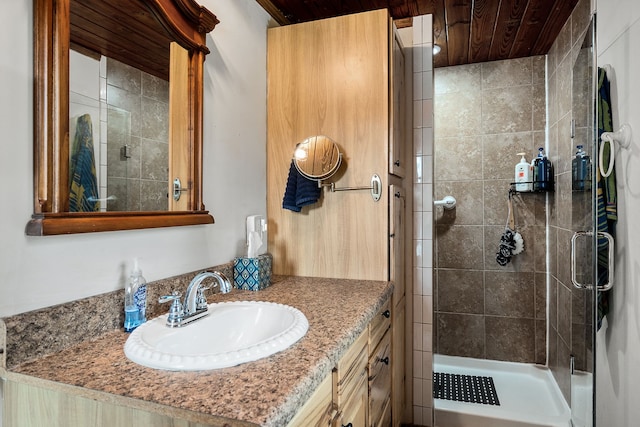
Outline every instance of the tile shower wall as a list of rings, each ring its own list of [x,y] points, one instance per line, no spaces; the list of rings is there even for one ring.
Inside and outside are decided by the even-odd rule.
[[[495,255],[508,217],[508,191],[514,179],[514,168],[520,159],[519,152],[525,152],[527,161],[531,160],[538,147],[545,147],[546,104],[545,99],[545,56],[517,59],[435,69],[435,108],[434,199],[441,199],[451,194],[457,201],[456,209],[448,210],[438,207],[434,209],[435,239],[435,265],[434,272],[435,294],[435,351],[441,354],[519,362],[546,363],[546,306],[545,193],[518,194],[514,196],[515,225],[524,238],[525,250],[504,267],[496,263]]]
[[[169,82],[109,58],[106,58],[106,64],[101,67],[104,92],[102,117],[107,122],[102,125],[106,129],[107,151],[107,195],[115,198],[107,201],[108,211],[155,211],[168,209],[168,128],[169,106]],[[124,156],[124,147],[127,147],[129,157]]]
[[[571,282],[570,261],[570,242],[574,231],[585,230],[583,214],[576,218],[576,197],[584,194],[571,193],[571,159],[575,151],[575,145],[570,132],[574,105],[573,99],[574,83],[571,76],[590,20],[590,0],[580,0],[548,53],[548,108],[550,157],[555,166],[556,182],[556,193],[550,200],[549,235],[550,282],[549,327],[549,365],[566,400],[570,403],[570,355],[576,355],[576,369],[585,370],[589,366],[592,355],[592,342],[589,334],[585,334],[584,322],[590,320],[588,312],[589,302],[584,293],[574,289]],[[586,123],[577,123],[577,136]],[[585,144],[585,148],[591,155],[589,144]]]
[[[433,410],[432,387],[432,369],[433,353],[432,349],[433,301],[432,283],[433,269],[433,230],[432,226],[433,218],[432,198],[433,178],[433,100],[432,15],[425,15],[413,18],[413,156],[415,160],[413,182],[413,230],[414,235],[413,278],[413,423],[417,426],[431,426]]]

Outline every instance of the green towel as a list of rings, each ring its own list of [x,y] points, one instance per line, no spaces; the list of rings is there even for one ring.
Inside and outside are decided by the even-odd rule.
[[[596,176],[597,184],[597,232],[606,232],[615,237],[615,228],[617,220],[617,208],[615,168],[607,178],[602,178],[598,167]],[[598,67],[598,103],[597,107],[598,119],[598,129],[597,152],[600,153],[601,138],[602,132],[613,132],[613,123],[610,94],[610,84],[604,69]],[[598,238],[598,273],[597,282],[600,286],[608,281],[608,244],[606,239]],[[611,291],[597,293],[598,303],[598,310],[597,329],[601,327],[602,319],[609,313],[609,298]],[[612,145],[607,142],[604,146],[602,164],[608,165],[610,156],[614,155]]]
[[[70,192],[69,195],[69,212],[92,212],[100,210],[99,193],[97,182],[92,131],[92,124],[90,114],[84,114],[77,119],[76,130],[73,145],[71,149],[71,155],[69,171]]]

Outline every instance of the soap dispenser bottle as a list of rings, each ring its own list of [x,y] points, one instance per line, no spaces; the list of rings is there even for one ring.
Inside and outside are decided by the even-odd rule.
[[[525,152],[516,154],[522,156],[520,161],[515,167],[515,190],[519,192],[528,192],[532,191],[533,186],[532,179],[532,166],[528,163],[524,157]]]
[[[590,189],[590,158],[584,150],[582,145],[577,145],[577,151],[572,160],[572,191],[584,191]]]
[[[537,158],[532,161],[533,173],[533,191],[549,191],[553,190],[554,179],[553,174],[553,167],[551,162],[544,153],[544,148],[540,146]]]
[[[146,321],[146,282],[139,267],[138,259],[134,259],[134,266],[125,289],[125,311],[124,332],[130,332]]]

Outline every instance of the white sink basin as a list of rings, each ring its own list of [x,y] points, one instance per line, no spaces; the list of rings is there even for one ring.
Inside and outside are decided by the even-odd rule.
[[[308,329],[308,321],[302,312],[290,306],[268,302],[244,301],[209,304],[209,316],[179,328],[170,328],[165,325],[167,315],[160,316],[140,326],[131,333],[124,346],[125,355],[134,362],[152,368],[171,370],[207,370],[229,367],[263,358],[286,349],[305,335]]]

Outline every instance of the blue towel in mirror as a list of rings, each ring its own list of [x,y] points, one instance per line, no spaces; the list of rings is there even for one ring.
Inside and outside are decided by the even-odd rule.
[[[71,152],[69,175],[70,186],[69,203],[69,212],[92,212],[100,210],[99,195],[96,172],[94,153],[91,116],[87,113],[77,118],[76,132]]]
[[[321,189],[316,181],[310,180],[301,175],[293,162],[291,162],[282,205],[284,209],[288,209],[295,212],[300,212],[302,207],[308,205],[316,203],[320,197],[321,193]]]

